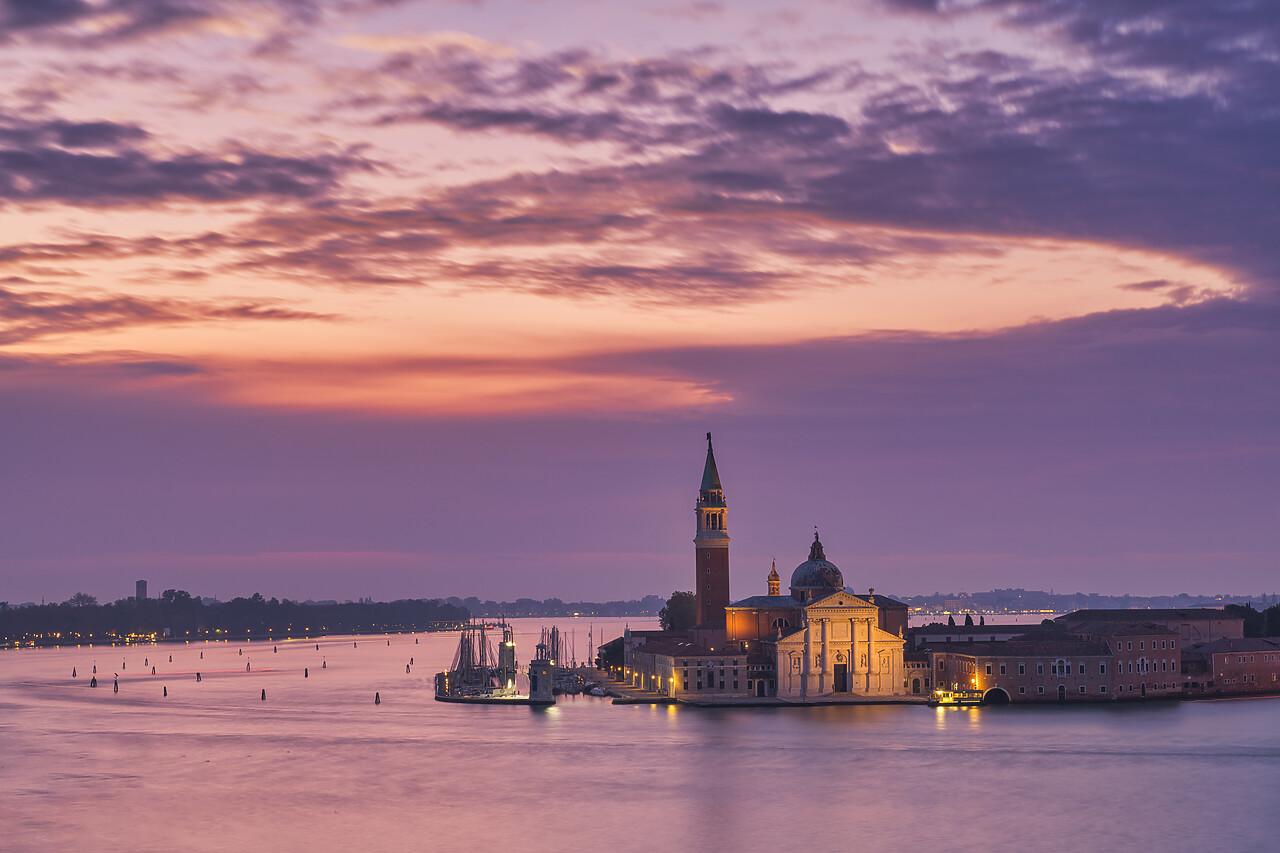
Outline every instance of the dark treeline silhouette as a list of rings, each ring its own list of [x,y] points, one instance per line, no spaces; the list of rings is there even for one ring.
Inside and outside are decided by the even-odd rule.
[[[545,617],[564,616],[594,616],[601,617],[656,616],[665,603],[664,599],[654,594],[639,600],[596,602],[566,602],[556,598],[541,600],[519,598],[511,602],[482,601],[475,597],[462,598],[450,597],[446,602],[465,608],[475,616],[484,618],[541,616]]]
[[[674,591],[659,612],[659,621],[661,629],[665,631],[684,631],[694,626],[697,621],[697,606],[696,593],[692,591]]]
[[[996,613],[1005,612],[1045,611],[1066,612],[1082,609],[1176,608],[1222,607],[1228,604],[1253,604],[1264,608],[1280,601],[1276,594],[1246,595],[1191,595],[1184,593],[1173,595],[1108,595],[1096,593],[1057,593],[1050,591],[1010,588],[970,593],[944,592],[900,598],[903,602],[914,608],[950,609],[956,612],[983,610]]]
[[[357,634],[450,629],[469,619],[467,608],[435,599],[409,599],[387,602],[305,604],[290,600],[266,599],[260,594],[207,604],[184,590],[168,589],[157,599],[125,599],[99,606],[93,597],[80,593],[63,603],[16,608],[0,602],[0,642],[34,642],[44,644],[108,641],[152,635],[160,639],[198,639],[272,636],[281,637],[326,634]]]
[[[1257,610],[1248,604],[1242,605],[1229,604],[1224,608],[1228,613],[1245,618],[1243,629],[1245,637],[1275,637],[1280,636],[1280,604],[1273,605],[1261,611]]]

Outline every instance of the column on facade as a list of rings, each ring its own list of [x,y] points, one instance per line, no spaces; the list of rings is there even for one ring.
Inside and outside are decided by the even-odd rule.
[[[823,618],[821,622],[821,674],[818,689],[819,693],[831,691],[833,686],[833,671],[832,656],[830,652],[830,632],[829,619]]]
[[[803,637],[801,668],[800,676],[801,688],[801,696],[809,696],[810,678],[812,663],[811,624],[806,620]]]
[[[851,641],[850,646],[850,663],[851,673],[856,676],[864,676],[866,669],[861,654],[861,640],[859,636],[859,628],[861,624],[861,620],[857,620],[850,618],[850,637]],[[855,678],[854,683],[859,683]]]
[[[872,692],[872,677],[873,673],[878,673],[879,663],[875,653],[874,644],[873,619],[869,618],[865,620],[866,636],[867,672],[864,690],[867,694]]]

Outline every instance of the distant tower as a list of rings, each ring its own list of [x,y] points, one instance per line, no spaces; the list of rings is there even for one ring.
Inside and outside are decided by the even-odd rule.
[[[780,596],[780,577],[776,570],[776,559],[775,559],[768,577],[768,594],[771,596]]]
[[[136,588],[135,597],[138,602],[147,598],[147,580],[136,580]]]
[[[695,584],[697,607],[697,624],[710,627],[724,627],[726,618],[724,608],[730,603],[729,582],[729,537],[727,533],[725,500],[713,453],[711,433],[707,433],[708,448],[701,485],[695,508],[697,518]]]
[[[497,672],[500,689],[513,691],[515,686],[515,678],[518,667],[516,661],[514,640],[512,627],[504,622],[502,644],[498,651],[498,663]]]
[[[536,657],[529,663],[529,696],[530,700],[548,703],[554,703],[553,687],[554,683],[554,665],[549,656],[549,651],[545,643],[539,643],[536,648]]]

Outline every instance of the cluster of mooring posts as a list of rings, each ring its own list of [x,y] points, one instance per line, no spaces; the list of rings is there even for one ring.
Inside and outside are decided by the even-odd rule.
[[[166,678],[178,675],[194,675],[195,683],[203,683],[205,671],[201,670],[170,672],[159,672],[148,656],[144,658],[143,667],[150,667],[152,676],[159,678]],[[92,670],[88,686],[93,689],[98,687],[96,658],[91,664]],[[120,692],[120,673],[113,673],[113,695]],[[405,666],[405,674],[411,674],[415,657],[411,656]],[[267,699],[266,688],[260,688],[259,700],[265,702]],[[169,696],[167,683],[162,683],[162,699]],[[246,660],[244,672],[253,673],[251,660]],[[327,657],[321,655],[321,670],[327,670]],[[127,658],[121,660],[120,672],[127,672]],[[380,691],[375,691],[374,705],[381,705]],[[78,667],[73,666],[70,677],[74,680],[78,678]],[[308,680],[310,665],[303,667],[302,677]],[[277,669],[269,668],[256,671],[262,673],[276,673]],[[245,647],[238,647],[237,656],[245,656]],[[204,649],[200,649],[198,655],[198,660],[205,660]],[[278,644],[273,644],[272,653],[279,654]],[[314,651],[321,651],[320,643],[314,643]],[[168,662],[173,663],[173,654],[168,654]],[[391,647],[391,639],[386,639],[386,646]],[[419,638],[414,637],[414,645],[419,644]],[[358,648],[358,641],[353,641],[353,648]],[[225,674],[225,670],[218,673]]]

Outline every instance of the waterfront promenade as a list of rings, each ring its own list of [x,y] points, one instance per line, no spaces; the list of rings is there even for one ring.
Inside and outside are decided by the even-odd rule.
[[[625,684],[614,679],[605,671],[593,668],[586,668],[583,673],[586,677],[596,680],[616,704],[678,704],[699,707],[769,707],[835,705],[926,705],[929,697],[921,695],[901,695],[889,697],[867,697],[850,694],[826,694],[819,700],[770,697],[716,697],[707,701],[699,701],[686,698],[676,698]]]

